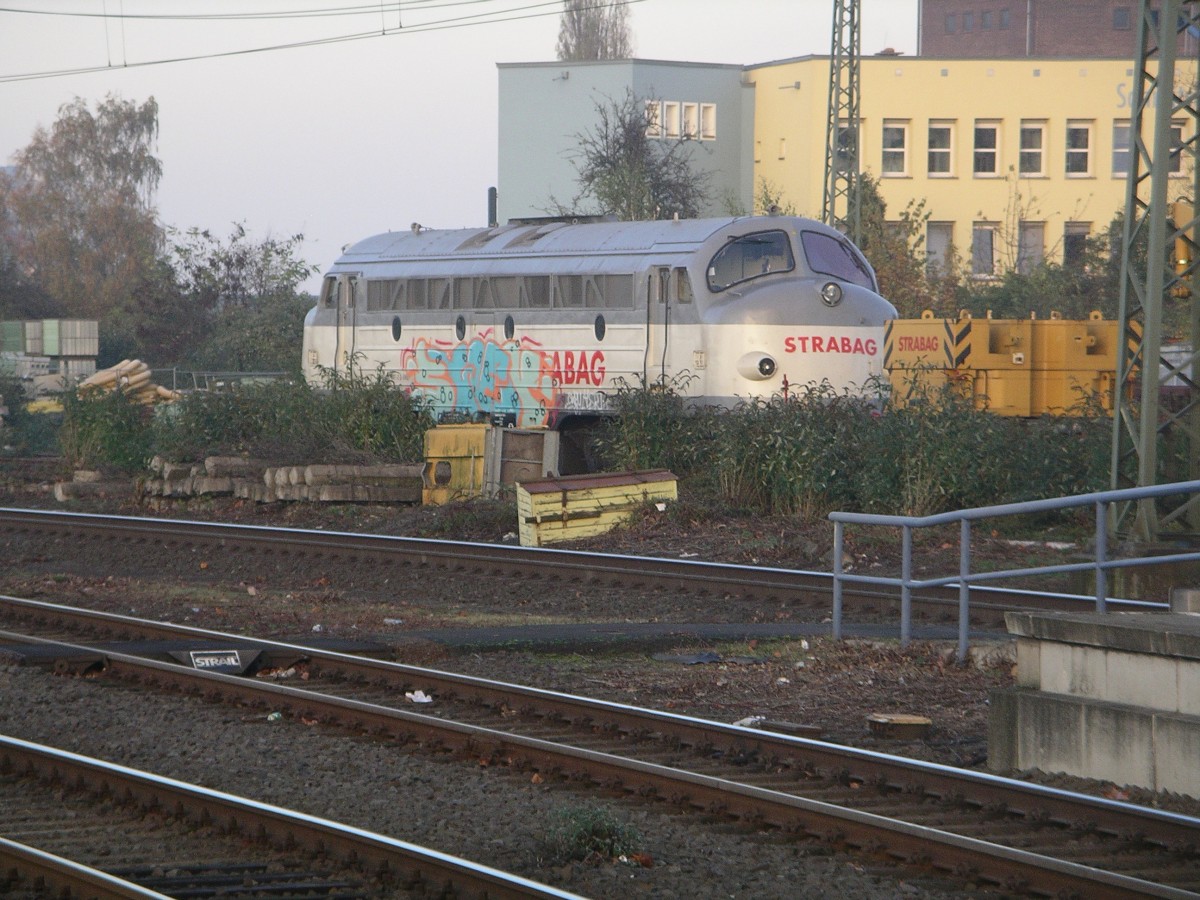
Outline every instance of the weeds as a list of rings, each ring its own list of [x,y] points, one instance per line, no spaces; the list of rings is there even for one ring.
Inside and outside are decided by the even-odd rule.
[[[611,859],[634,854],[639,851],[642,839],[635,827],[618,819],[614,813],[595,803],[563,808],[551,819],[544,841],[547,857],[552,863],[562,863],[573,860],[585,860],[592,857]]]

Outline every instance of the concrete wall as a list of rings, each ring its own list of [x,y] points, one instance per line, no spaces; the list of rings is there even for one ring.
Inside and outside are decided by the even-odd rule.
[[[704,215],[725,215],[750,209],[752,198],[752,164],[753,103],[744,99],[754,91],[742,83],[742,66],[638,60],[590,62],[552,62],[499,64],[498,220],[555,214],[557,205],[570,207],[578,192],[576,158],[580,135],[593,133],[597,122],[597,107],[622,102],[630,91],[638,98],[716,105],[716,138],[688,141],[694,168],[709,175],[709,205]]]
[[[1152,614],[1095,616],[1008,614],[1009,631],[1017,634],[1017,687],[992,694],[989,728],[989,768],[997,771],[1039,769],[1200,797],[1200,620],[1189,616]]]

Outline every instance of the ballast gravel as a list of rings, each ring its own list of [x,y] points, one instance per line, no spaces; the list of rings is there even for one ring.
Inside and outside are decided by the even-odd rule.
[[[464,857],[589,897],[718,898],[819,898],[976,897],[984,895],[972,885],[950,885],[889,870],[884,862],[850,858],[822,842],[748,831],[723,822],[669,812],[662,808],[500,770],[427,755],[284,718],[272,722],[262,711],[221,706],[197,698],[152,694],[106,680],[56,676],[38,668],[0,666],[0,732],[318,815]],[[545,841],[557,814],[595,802],[640,833],[640,852],[651,865],[607,859],[568,862],[548,858]]]

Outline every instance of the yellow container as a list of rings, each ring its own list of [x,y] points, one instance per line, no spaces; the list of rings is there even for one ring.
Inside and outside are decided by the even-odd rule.
[[[441,505],[452,501],[473,498],[483,493],[485,488],[485,463],[491,426],[486,424],[459,424],[455,425],[443,425],[427,430],[424,437],[424,460],[422,502],[427,505]]]
[[[606,532],[628,518],[637,508],[648,503],[674,501],[677,497],[677,478],[668,470],[645,471],[556,477],[525,482],[517,484],[517,502],[521,546],[535,546],[585,538]]]
[[[928,310],[920,319],[890,321],[885,334],[885,367],[891,380],[894,400],[901,407],[920,397],[934,398],[947,387],[973,399],[975,407],[1008,416],[1083,415],[1098,408],[1111,413],[1115,387],[1117,324],[1094,311],[1087,320],[1066,320],[1053,313],[1050,319],[996,320],[989,317],[975,320],[965,311],[956,319],[935,319]]]

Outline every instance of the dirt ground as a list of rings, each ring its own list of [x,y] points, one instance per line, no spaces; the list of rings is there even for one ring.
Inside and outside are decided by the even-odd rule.
[[[335,561],[226,559],[215,553],[181,559],[142,547],[127,549],[84,541],[68,548],[26,537],[0,542],[6,562],[0,580],[5,593],[183,622],[207,628],[286,637],[309,634],[378,639],[394,645],[399,660],[727,721],[758,719],[819,729],[825,739],[966,767],[986,767],[989,692],[1011,685],[1015,671],[1009,641],[978,645],[968,665],[956,665],[952,643],[919,641],[902,650],[893,639],[836,642],[819,635],[726,642],[697,638],[685,626],[690,623],[766,623],[820,625],[821,614],[765,600],[693,597],[420,571],[399,575],[339,566]],[[51,485],[60,472],[53,461],[0,463],[0,504],[471,540],[515,542],[512,504],[479,502],[431,509],[372,505],[262,504],[228,500],[152,505],[125,495],[89,502],[54,503]],[[829,523],[720,516],[685,501],[663,514],[649,513],[623,528],[589,542],[586,549],[828,570],[833,531]],[[650,646],[469,646],[421,637],[432,629],[575,623],[677,624],[679,633]],[[887,572],[897,565],[896,543],[875,534],[847,542],[847,565]],[[872,730],[870,716],[902,713],[928,717],[933,725],[924,740],[896,741]],[[917,541],[917,571],[945,571],[957,561],[957,544],[936,534]],[[1071,552],[1011,544],[998,536],[987,536],[979,552],[1005,565],[1034,553]],[[1134,793],[1100,784],[1090,788],[1121,797]]]

